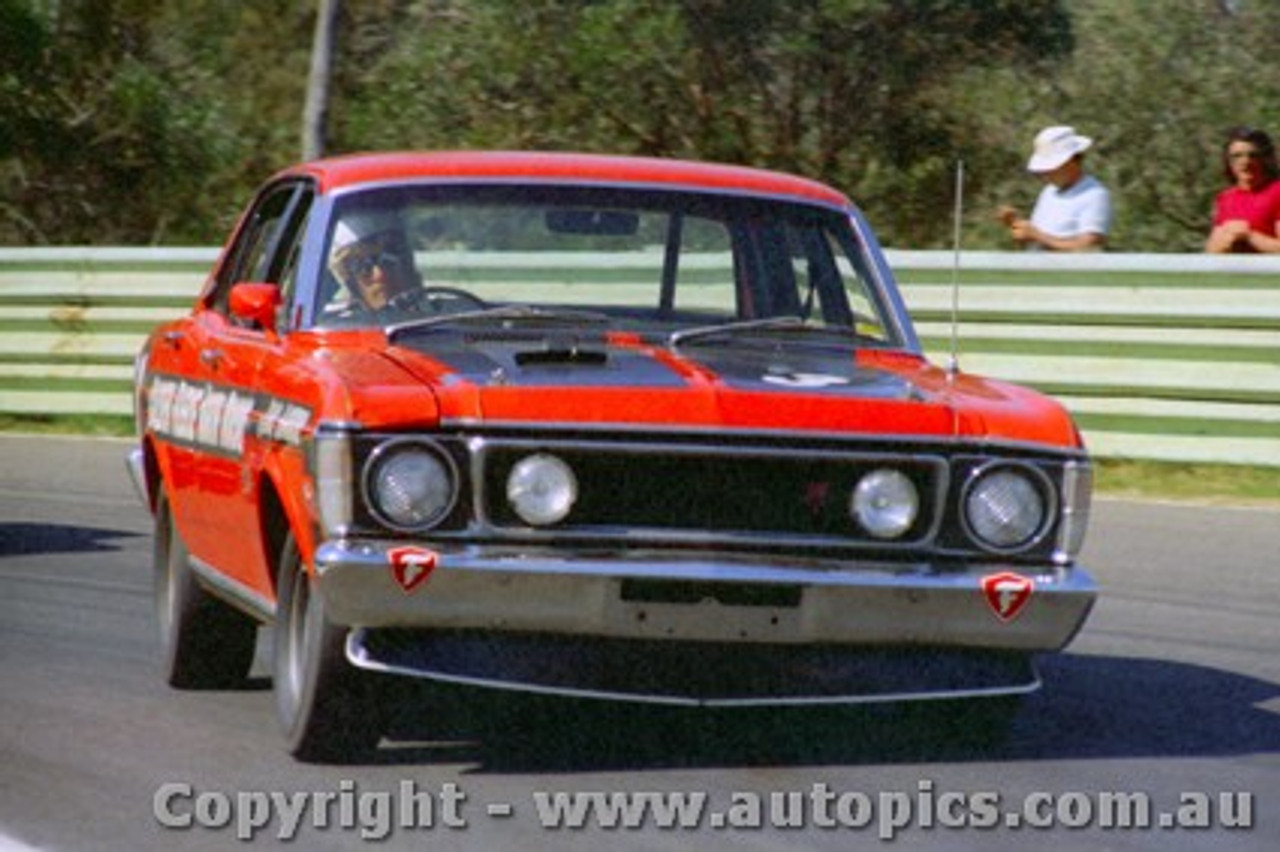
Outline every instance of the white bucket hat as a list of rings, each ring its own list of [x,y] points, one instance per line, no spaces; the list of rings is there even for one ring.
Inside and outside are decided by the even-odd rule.
[[[1027,164],[1028,171],[1037,173],[1053,171],[1067,162],[1073,157],[1084,152],[1092,145],[1092,139],[1078,134],[1072,126],[1053,126],[1044,129],[1035,138],[1033,152]]]
[[[346,214],[335,227],[331,247],[331,257],[336,259],[350,246],[386,232],[401,233],[401,224],[395,213],[379,211],[371,211]]]

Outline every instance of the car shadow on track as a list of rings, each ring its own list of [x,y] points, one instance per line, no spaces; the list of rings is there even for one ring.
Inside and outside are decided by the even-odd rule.
[[[381,764],[470,764],[479,773],[543,773],[721,767],[826,765],[1144,757],[1202,757],[1280,751],[1280,685],[1200,666],[1136,658],[1064,655],[1043,662],[1045,689],[1027,698],[1006,737],[994,737],[981,716],[962,717],[962,706],[949,703],[924,708],[896,707],[703,710],[571,700],[402,684],[393,690],[388,738],[370,761]]]
[[[96,552],[122,549],[123,544],[116,544],[117,540],[139,537],[139,533],[126,530],[105,529],[61,524],[22,522],[0,522],[0,557],[49,553],[73,553]]]

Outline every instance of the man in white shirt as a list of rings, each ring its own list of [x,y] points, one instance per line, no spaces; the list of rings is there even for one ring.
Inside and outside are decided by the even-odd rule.
[[[1025,220],[1012,208],[1002,207],[999,214],[1015,240],[1027,247],[1057,251],[1087,251],[1104,249],[1111,222],[1112,211],[1109,191],[1095,178],[1084,171],[1083,154],[1092,144],[1092,139],[1078,134],[1070,126],[1055,126],[1044,129],[1037,135],[1027,169],[1046,181],[1030,218]]]

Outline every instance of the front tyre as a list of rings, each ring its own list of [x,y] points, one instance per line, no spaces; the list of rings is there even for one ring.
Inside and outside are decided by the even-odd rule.
[[[252,619],[209,594],[198,582],[191,569],[189,553],[175,523],[169,501],[162,491],[156,509],[153,551],[154,599],[159,629],[162,674],[169,685],[182,689],[209,689],[230,688],[243,684],[253,663],[258,626]]]
[[[278,714],[289,752],[299,760],[326,762],[351,760],[375,749],[381,734],[369,677],[346,662],[345,649],[346,631],[329,621],[320,594],[316,594],[310,577],[300,557],[292,533],[283,546],[279,569],[279,597],[275,631],[274,684]]]

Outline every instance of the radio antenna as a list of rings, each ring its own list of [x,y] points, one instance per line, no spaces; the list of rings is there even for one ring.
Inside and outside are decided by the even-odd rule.
[[[961,227],[963,210],[964,164],[962,159],[957,161],[956,168],[954,209],[953,256],[951,313],[951,330],[950,353],[946,368],[949,380],[959,372],[958,349],[959,300],[959,272],[961,260]]]

